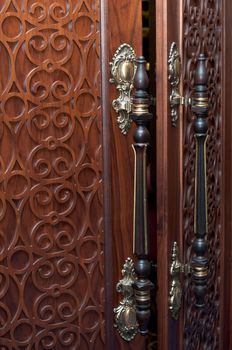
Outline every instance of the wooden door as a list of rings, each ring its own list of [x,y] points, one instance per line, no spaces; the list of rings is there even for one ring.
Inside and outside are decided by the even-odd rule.
[[[117,306],[119,298],[114,289],[121,276],[121,269],[126,258],[132,255],[133,161],[131,138],[123,137],[116,125],[115,115],[110,115],[110,105],[114,92],[109,89],[108,64],[116,48],[124,41],[132,45],[139,55],[141,47],[141,1],[120,0],[116,2],[93,0],[0,0],[0,33],[0,116],[1,120],[0,155],[1,170],[0,183],[0,349],[130,349],[135,348],[144,349],[144,339],[138,335],[132,343],[123,342],[114,327],[113,307]]]
[[[222,0],[208,1],[189,0],[175,1],[156,1],[157,41],[157,169],[158,236],[157,241],[158,290],[157,294],[158,316],[158,329],[159,349],[189,349],[230,349],[228,332],[229,286],[225,273],[229,271],[230,262],[231,202],[230,194],[231,188],[231,155],[231,143],[229,136],[231,129],[230,116],[231,110],[231,76],[231,72],[228,63],[231,56],[231,45],[229,39],[229,19],[231,15],[231,8],[227,2]],[[168,302],[170,283],[170,266],[172,245],[175,240],[179,245],[180,261],[184,264],[190,264],[193,255],[194,223],[196,144],[193,127],[194,117],[190,107],[180,107],[180,114],[176,129],[172,126],[170,114],[169,99],[171,90],[168,81],[168,61],[170,46],[174,42],[178,45],[181,61],[181,77],[180,92],[182,96],[191,96],[194,88],[194,75],[198,58],[201,52],[207,56],[206,64],[208,76],[209,106],[208,121],[209,125],[206,156],[208,188],[207,192],[208,208],[208,232],[207,237],[208,245],[207,254],[209,266],[206,301],[206,307],[200,310],[196,308],[191,274],[182,277],[183,299],[178,321],[173,318],[168,308]]]
[[[115,88],[109,85],[108,64],[118,46],[125,42],[132,45],[138,56],[142,51],[141,0],[76,0],[0,0],[0,104],[0,162],[1,166],[0,181],[0,349],[114,349],[145,349],[145,339],[139,335],[131,342],[122,341],[114,327],[113,309],[120,302],[115,287],[121,276],[121,270],[126,257],[132,256],[133,172],[132,132],[125,138],[118,128],[115,114],[109,106],[115,95]],[[231,109],[231,99],[226,98],[225,86],[231,90],[225,64],[230,62],[231,51],[225,45],[230,21],[230,5],[224,0],[157,0],[156,5],[156,37],[152,42],[156,49],[156,84],[157,116],[156,126],[157,188],[157,269],[158,346],[160,350],[189,349],[229,349],[229,316],[225,317],[225,307],[230,299],[230,286],[225,285],[224,268],[231,265],[228,234],[231,230],[230,170],[225,172],[225,161],[230,159],[230,134],[231,126],[228,115]],[[173,129],[170,120],[167,62],[170,46],[175,40],[181,53],[182,68],[181,93],[188,96],[192,91],[196,59],[203,49],[208,59],[210,108],[207,152],[209,220],[208,251],[210,269],[206,310],[195,311],[191,279],[184,277],[182,309],[178,321],[172,319],[168,306],[170,252],[174,239],[179,244],[181,261],[189,264],[193,235],[195,144],[192,127],[192,114],[189,108],[181,111],[177,127]],[[223,60],[224,47],[228,53]]]

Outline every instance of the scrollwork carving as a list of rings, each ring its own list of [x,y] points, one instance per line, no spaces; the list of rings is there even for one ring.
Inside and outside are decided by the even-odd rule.
[[[192,96],[194,85],[194,74],[196,67],[196,61],[202,51],[207,58],[207,65],[209,96],[209,126],[207,146],[207,168],[208,190],[208,242],[209,276],[206,301],[206,311],[197,311],[194,306],[193,287],[188,278],[185,281],[184,302],[186,306],[184,316],[185,335],[184,348],[190,350],[197,350],[202,348],[215,350],[219,348],[220,325],[219,320],[220,296],[220,257],[221,213],[221,195],[222,191],[221,178],[222,161],[221,126],[222,119],[221,104],[221,88],[222,72],[221,68],[222,30],[222,2],[218,0],[207,1],[193,0],[185,0],[183,18],[184,22],[183,65],[184,95]],[[184,231],[185,261],[191,261],[192,254],[191,247],[194,236],[193,228],[194,206],[195,150],[194,143],[193,118],[190,110],[187,109],[184,120]]]
[[[0,138],[1,148],[0,163],[0,347],[6,349],[16,348],[55,349],[86,349],[86,341],[94,339],[97,344],[104,344],[103,318],[104,302],[103,266],[102,230],[101,225],[103,213],[101,198],[102,167],[100,114],[100,67],[99,48],[100,44],[98,0],[92,2],[88,1],[58,0],[54,1],[40,0],[5,0],[0,3],[0,22],[2,35],[0,42],[0,85],[1,105]],[[98,289],[94,288],[97,279]]]

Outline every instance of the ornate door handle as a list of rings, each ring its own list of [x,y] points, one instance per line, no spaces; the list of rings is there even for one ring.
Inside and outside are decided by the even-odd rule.
[[[208,107],[207,71],[205,63],[206,59],[202,53],[198,59],[195,75],[195,87],[193,97],[188,99],[188,103],[191,107],[192,111],[195,116],[194,125],[194,129],[196,144],[195,188],[194,230],[195,238],[192,247],[194,255],[190,264],[184,265],[180,263],[178,255],[178,247],[175,241],[172,249],[172,261],[170,269],[170,279],[169,308],[173,317],[177,320],[181,304],[181,299],[182,293],[180,272],[183,272],[192,274],[194,284],[195,304],[197,308],[203,308],[205,305],[205,298],[207,289],[208,267],[208,260],[206,256],[207,246],[206,236],[208,232],[207,210],[207,193],[206,148],[208,125],[207,118],[209,105]],[[172,45],[172,49],[177,47]],[[172,76],[176,76],[175,71]],[[182,97],[178,95],[182,100]]]
[[[192,110],[195,116],[194,127],[196,143],[196,162],[195,195],[194,231],[195,235],[195,239],[193,243],[193,250],[195,254],[192,260],[192,270],[194,285],[194,289],[196,300],[195,307],[202,308],[205,304],[205,298],[207,286],[208,268],[208,261],[206,255],[207,247],[206,236],[208,232],[207,203],[207,185],[206,162],[206,148],[208,125],[207,119],[208,111],[207,73],[205,64],[206,58],[202,53],[198,59],[198,63],[195,75],[195,92],[192,101]]]
[[[118,122],[120,128],[123,134],[126,134],[133,120],[137,127],[134,133],[134,141],[133,148],[135,156],[134,197],[133,252],[136,257],[135,265],[130,258],[127,259],[122,270],[123,278],[117,285],[117,291],[121,293],[123,298],[120,302],[119,306],[114,309],[115,315],[115,324],[122,338],[128,341],[133,339],[138,331],[143,335],[148,334],[148,324],[150,317],[150,292],[153,287],[153,285],[149,279],[151,264],[148,257],[149,251],[147,231],[147,148],[149,145],[150,135],[146,124],[151,120],[152,116],[149,112],[149,107],[152,102],[151,98],[146,91],[149,82],[145,66],[146,60],[142,57],[135,58],[134,51],[129,45],[123,44],[117,51],[110,66],[112,75],[111,82],[116,83],[116,87],[120,92],[119,98],[113,101],[113,107],[119,113]],[[131,91],[133,87],[135,91],[132,99],[131,95]]]
[[[133,98],[131,118],[135,123],[137,127],[134,133],[134,143],[133,147],[135,154],[135,159],[134,200],[134,253],[137,258],[135,265],[135,271],[137,275],[137,278],[134,284],[134,288],[136,304],[136,311],[139,328],[141,334],[145,336],[148,332],[148,325],[150,318],[150,293],[153,286],[149,278],[151,266],[149,259],[149,248],[147,228],[147,157],[147,147],[149,146],[150,138],[150,134],[146,124],[152,119],[152,115],[149,111],[149,108],[151,99],[146,91],[148,87],[149,82],[145,66],[146,61],[143,56],[136,59],[136,64],[137,68],[134,81],[135,92]]]

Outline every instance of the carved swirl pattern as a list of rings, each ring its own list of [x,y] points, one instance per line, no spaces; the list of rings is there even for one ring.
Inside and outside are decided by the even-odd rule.
[[[196,59],[201,52],[205,53],[208,58],[207,63],[210,110],[208,119],[209,123],[209,130],[207,144],[208,209],[209,234],[207,238],[209,243],[208,250],[209,265],[210,269],[209,275],[206,310],[197,311],[194,306],[194,298],[191,281],[186,278],[185,285],[184,302],[185,308],[184,312],[185,334],[184,348],[190,350],[206,349],[215,350],[219,348],[220,327],[219,323],[220,291],[220,242],[222,214],[221,209],[221,179],[222,157],[221,130],[221,87],[222,73],[221,69],[222,23],[222,2],[218,0],[184,0],[184,22],[183,65],[184,93],[191,96],[194,84],[194,73],[196,66]],[[184,121],[184,229],[186,262],[191,260],[191,247],[194,236],[193,227],[194,200],[195,156],[195,143],[191,111],[186,111]]]
[[[61,349],[102,349],[104,345],[104,299],[103,276],[102,197],[101,182],[102,161],[101,142],[99,30],[99,0],[0,0],[0,22],[1,30],[0,53],[0,184],[0,349],[34,349],[38,350]]]

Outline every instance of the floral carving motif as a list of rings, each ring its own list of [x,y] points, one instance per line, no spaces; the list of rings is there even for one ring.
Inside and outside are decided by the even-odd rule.
[[[47,0],[6,0],[0,2],[1,39],[0,44],[0,93],[1,97],[0,120],[0,222],[0,349],[26,348],[35,349],[67,349],[102,348],[104,343],[103,322],[104,297],[102,251],[102,210],[101,175],[102,165],[100,117],[100,90],[99,75],[100,69],[99,46],[99,1]]]
[[[221,112],[221,87],[222,73],[221,69],[222,25],[222,2],[218,0],[184,0],[184,15],[183,70],[184,88],[185,96],[191,96],[194,84],[194,73],[196,66],[196,59],[200,53],[205,53],[207,58],[208,81],[210,110],[209,115],[209,128],[207,144],[207,167],[208,189],[208,219],[209,225],[208,244],[208,254],[210,271],[208,284],[207,305],[205,310],[199,311],[194,308],[194,297],[191,282],[186,278],[185,285],[184,301],[185,309],[184,313],[185,335],[184,348],[189,350],[212,349],[219,349],[219,341],[220,327],[219,323],[220,291],[220,246],[221,224],[222,217],[221,212],[221,170],[222,166],[221,123],[222,119]],[[191,247],[194,236],[193,229],[195,162],[195,142],[194,138],[192,112],[187,110],[184,120],[184,228],[186,262],[191,260]]]

